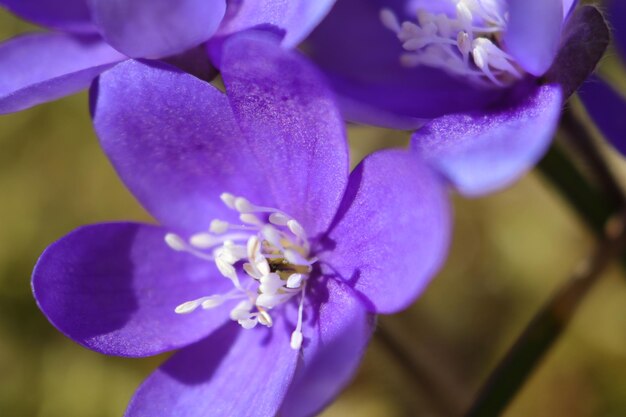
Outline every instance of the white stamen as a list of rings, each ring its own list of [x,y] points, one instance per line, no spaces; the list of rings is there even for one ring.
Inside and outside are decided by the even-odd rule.
[[[227,222],[217,219],[215,219],[211,221],[209,231],[212,233],[216,234],[220,234],[225,233],[228,229],[229,225]]]
[[[303,282],[304,277],[303,275],[299,273],[295,273],[295,274],[290,275],[287,281],[287,288],[296,289],[294,288],[299,288],[302,282]]]
[[[285,213],[276,212],[271,214],[270,213],[269,219],[270,223],[275,224],[273,225],[283,226],[287,225],[287,222],[292,219],[291,218],[284,214]]]
[[[172,233],[167,233],[165,237],[165,241],[170,248],[176,251],[184,251],[186,247],[185,243],[183,239],[177,235]]]
[[[214,262],[220,273],[232,282],[234,288],[226,294],[211,295],[185,302],[176,307],[175,312],[181,314],[188,314],[201,307],[206,310],[217,307],[230,300],[241,300],[230,312],[230,318],[246,329],[251,329],[260,324],[267,327],[273,327],[272,310],[293,299],[297,294],[301,294],[298,311],[298,322],[292,335],[290,344],[295,349],[299,349],[302,343],[302,319],[306,285],[313,265],[318,260],[309,254],[310,244],[303,226],[293,218],[277,209],[255,205],[245,198],[223,193],[220,197],[226,206],[238,212],[243,225],[231,224],[225,221],[216,219],[211,222],[208,232],[200,232],[191,236],[188,243],[179,236],[169,232],[165,237],[165,241],[173,250],[187,252],[202,259]],[[240,278],[242,268],[245,273]]]
[[[302,289],[302,294],[298,309],[298,319],[297,323],[296,328],[292,334],[290,344],[291,348],[298,351],[301,347],[303,340],[302,327],[303,307],[305,295],[305,285]]]
[[[500,35],[506,31],[508,14],[505,0],[440,0],[449,2],[455,5],[454,14],[447,15],[442,13],[437,14],[423,9],[418,10],[416,22],[407,21],[400,23],[396,15],[389,9],[380,10],[381,23],[396,34],[405,52],[399,57],[403,66],[413,67],[424,65],[443,69],[453,75],[465,78],[481,86],[505,86],[524,76],[523,72],[512,57],[499,46]]]
[[[224,203],[228,207],[232,209],[236,208],[235,207],[235,196],[229,193],[221,193],[220,198]]]

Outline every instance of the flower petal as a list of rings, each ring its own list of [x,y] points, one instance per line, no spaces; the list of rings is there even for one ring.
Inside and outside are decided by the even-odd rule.
[[[0,114],[18,111],[45,102],[54,100],[86,88],[97,75],[125,57],[105,44],[100,39],[48,33],[50,34],[29,34],[15,38],[0,44]]]
[[[401,20],[415,20],[416,2],[379,0],[365,2],[361,0],[340,0],[304,44],[306,52],[327,75],[334,89],[340,97],[341,110],[346,118],[351,121],[395,128],[408,129],[420,126],[428,119],[449,113],[481,108],[499,99],[503,92],[497,89],[485,90],[453,77],[438,69],[428,67],[408,68],[401,64],[402,46],[396,35],[382,24],[380,17],[381,8],[391,8]]]
[[[450,210],[445,190],[438,178],[411,153],[407,151],[394,150],[379,152],[369,156],[352,172],[345,197],[334,224],[323,244],[328,250],[317,255],[322,265],[327,265],[362,297],[370,312],[391,313],[404,308],[414,301],[440,267],[447,253],[450,231]]]
[[[612,0],[609,2],[608,13],[608,17],[613,25],[613,38],[615,45],[619,51],[623,60],[626,60],[626,3],[622,0]]]
[[[562,0],[563,18],[565,20],[574,8],[578,2],[578,0]]]
[[[581,87],[578,93],[593,120],[607,140],[613,144],[622,154],[626,155],[626,117],[626,98],[620,94],[609,85],[597,77],[594,77]]]
[[[284,331],[276,324],[272,329],[260,328],[245,330],[235,323],[228,323],[207,338],[178,352],[146,380],[135,394],[124,417],[144,417],[165,416],[188,417],[244,417],[275,416],[291,381],[296,365],[298,352],[290,348],[289,333]]]
[[[270,205],[272,201],[265,191],[265,177],[255,157],[251,153],[235,121],[226,96],[211,85],[165,64],[128,61],[103,74],[94,93],[94,124],[102,146],[125,184],[145,207],[162,224],[179,232],[195,233],[207,229],[214,218],[233,221],[236,212],[227,209],[220,199],[220,193],[227,192],[246,197],[255,204]]]
[[[562,46],[552,66],[544,78],[544,83],[557,83],[561,85],[564,99],[568,98],[585,80],[593,71],[608,46],[610,36],[608,27],[601,13],[595,7],[583,6],[577,8],[568,20],[563,31]]]
[[[508,0],[509,12],[509,19],[504,39],[506,49],[526,71],[536,76],[541,76],[550,68],[559,47],[563,17],[563,0]]]
[[[60,2],[57,0],[0,0],[0,5],[7,8],[11,12],[37,24],[64,31],[79,33],[96,33],[97,30],[91,21],[90,13],[85,0],[64,0]]]
[[[434,120],[415,133],[412,138],[412,150],[442,173],[465,196],[478,196],[500,189],[514,182],[537,162],[547,149],[556,130],[563,100],[559,85],[546,85],[535,89],[521,102],[493,111],[451,115]]]
[[[264,25],[272,25],[286,32],[282,44],[287,47],[294,47],[302,41],[328,13],[336,0],[264,0],[262,1],[230,1],[228,5],[228,12],[219,31],[220,35],[225,35]]]
[[[295,377],[281,410],[280,415],[284,417],[302,417],[316,415],[346,386],[355,374],[370,338],[374,327],[373,318],[367,314],[364,307],[350,288],[333,280],[328,280],[326,290],[322,297],[318,296],[318,302],[312,307],[318,311],[313,323],[309,324],[304,330],[305,336],[312,335],[303,348],[301,361]]]
[[[33,291],[39,306],[52,324],[69,337],[86,347],[105,354],[135,357],[149,356],[190,344],[204,337],[228,319],[228,310],[223,306],[210,311],[187,315],[175,314],[174,309],[184,302],[207,295],[224,293],[233,287],[227,279],[220,276],[213,264],[198,260],[191,255],[172,251],[164,241],[165,231],[158,227],[129,223],[112,223],[88,226],[78,229],[50,246],[40,258],[33,273]]]
[[[177,54],[196,46],[209,39],[216,31],[225,13],[226,7],[226,0],[178,0],[174,2],[170,0],[87,0],[92,12],[94,21],[99,27],[104,38],[115,48],[131,57],[157,58]]]
[[[344,123],[335,105],[333,97],[321,75],[307,60],[296,52],[283,49],[275,41],[253,31],[234,35],[225,42],[221,65],[222,75],[233,110],[241,128],[248,139],[248,145],[256,156],[267,178],[266,191],[273,195],[278,206],[301,223],[311,237],[327,229],[340,202],[348,178],[348,154]]]

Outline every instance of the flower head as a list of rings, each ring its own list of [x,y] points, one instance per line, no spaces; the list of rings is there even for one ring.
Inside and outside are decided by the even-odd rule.
[[[468,196],[484,195],[510,184],[533,166],[546,150],[555,132],[563,103],[591,72],[602,55],[608,41],[608,30],[599,12],[590,6],[581,6],[574,10],[573,0],[370,0],[342,0],[309,38],[308,45],[309,54],[327,74],[340,98],[343,113],[353,121],[404,129],[419,127],[412,140],[412,149],[445,176],[456,189]],[[346,22],[352,22],[346,31]]]
[[[29,34],[3,42],[0,47],[0,114],[17,111],[76,92],[88,86],[95,76],[112,66],[129,58],[163,59],[203,78],[207,78],[215,74],[204,46],[207,41],[258,26],[281,32],[284,46],[293,47],[308,34],[330,9],[335,0],[321,0],[313,2],[305,0],[286,1],[280,0],[243,1],[237,0],[65,0],[60,3],[50,0],[0,0],[0,4],[21,17],[61,32]]]
[[[374,313],[392,313],[407,306],[418,296],[445,258],[450,228],[447,196],[437,177],[408,151],[386,151],[369,156],[348,176],[348,155],[343,123],[321,76],[300,56],[279,47],[275,40],[243,32],[225,41],[221,65],[226,92],[164,64],[128,61],[102,74],[93,93],[95,126],[103,147],[124,182],[161,226],[132,223],[101,224],[80,228],[47,248],[32,275],[34,292],[40,308],[59,330],[83,345],[102,353],[136,357],[181,349],[141,385],[129,407],[127,416],[172,415],[201,416],[307,416],[318,412],[347,383],[354,372],[371,333]]]

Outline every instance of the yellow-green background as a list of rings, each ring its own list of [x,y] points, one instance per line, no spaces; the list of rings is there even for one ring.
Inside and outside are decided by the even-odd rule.
[[[455,197],[455,238],[446,268],[410,310],[394,318],[381,318],[379,323],[413,353],[413,360],[420,365],[422,377],[417,381],[375,336],[355,381],[323,416],[445,416],[444,409],[457,409],[468,403],[483,378],[539,306],[588,253],[594,243],[579,222],[540,175],[532,173],[507,190],[483,199],[467,200]],[[40,252],[51,242],[82,224],[123,219],[150,220],[117,178],[98,146],[89,121],[86,93],[80,94],[16,114],[0,117],[0,417],[119,417],[136,387],[164,358],[138,360],[105,357],[80,347],[56,331],[38,311],[30,292],[30,273]],[[614,266],[591,293],[568,330],[507,412],[506,417],[626,417],[626,280]],[[355,161],[381,144],[403,144],[409,134],[361,127],[349,130]],[[27,25],[0,10],[0,40],[30,29]]]

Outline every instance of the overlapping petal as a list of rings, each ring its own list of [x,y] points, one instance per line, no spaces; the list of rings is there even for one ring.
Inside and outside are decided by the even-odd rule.
[[[279,414],[284,417],[303,417],[316,415],[339,393],[355,374],[373,330],[373,318],[367,314],[363,305],[355,296],[352,290],[344,284],[328,279],[324,291],[308,297],[312,299],[311,308],[317,312],[309,320],[304,332],[307,341],[304,346],[296,375]],[[315,287],[309,291],[316,292]]]
[[[331,93],[326,86],[324,79],[310,63],[297,53],[280,48],[275,39],[252,31],[235,35],[224,44],[221,69],[228,96],[242,131],[248,140],[247,145],[256,157],[266,177],[264,191],[272,196],[278,207],[297,219],[312,237],[326,230],[340,202],[348,177],[348,155],[344,124],[337,110]]]
[[[626,97],[616,91],[613,87],[596,77],[594,77],[582,86],[578,93],[590,115],[602,133],[621,153],[626,155]]]
[[[96,76],[116,63],[126,58],[96,37],[83,37],[51,33],[49,34],[30,34],[18,37],[0,44],[0,114],[14,112],[71,94],[87,87]]]
[[[319,253],[320,262],[335,271],[336,275],[353,288],[362,297],[370,312],[389,313],[398,311],[414,301],[440,267],[447,253],[450,231],[450,211],[446,194],[438,178],[410,152],[396,150],[379,152],[368,157],[352,172],[344,201],[324,244],[328,251]]]
[[[12,12],[28,20],[48,27],[65,31],[83,33],[97,33],[96,27],[92,24],[90,13],[85,0],[0,0],[0,5],[6,8]]]
[[[398,128],[414,128],[423,124],[425,120],[445,114],[483,107],[495,101],[502,95],[502,91],[479,89],[440,70],[428,67],[406,68],[399,62],[403,49],[395,34],[385,27],[380,20],[380,11],[383,7],[392,9],[401,20],[415,20],[414,3],[403,0],[383,1],[340,0],[306,42],[306,51],[324,71],[340,97],[344,115],[348,120]]]
[[[508,13],[509,19],[504,39],[506,49],[527,72],[536,76],[542,76],[550,67],[559,47],[563,15],[563,0],[508,0],[509,9]]]
[[[497,190],[512,183],[532,167],[541,157],[547,149],[557,126],[563,100],[561,91],[558,85],[545,85],[537,88],[520,102],[488,113],[482,112],[445,116],[431,122],[415,133],[412,138],[412,150],[442,173],[461,193],[467,196],[478,196]]]
[[[225,207],[219,197],[223,191],[243,196],[256,204],[274,204],[266,189],[265,176],[256,158],[248,149],[247,144],[233,116],[226,96],[219,90],[207,83],[164,64],[128,61],[103,74],[94,93],[94,124],[102,146],[125,184],[145,207],[161,224],[180,232],[194,233],[208,228],[212,219],[233,220],[233,212]]]
[[[131,57],[157,58],[180,53],[209,39],[216,31],[225,14],[226,0],[132,0],[86,0],[90,7],[94,21],[99,27],[104,38],[115,48]]]
[[[287,47],[296,47],[326,15],[334,4],[336,0],[275,0],[253,1],[235,1],[231,0],[228,5],[228,12],[227,17],[220,28],[220,35],[225,35],[261,26],[272,25],[285,33],[282,44]]]
[[[283,323],[278,322],[272,329],[262,328],[243,330],[235,323],[228,323],[209,337],[178,352],[145,381],[134,396],[125,415],[131,417],[175,416],[180,417],[229,417],[233,416],[242,417],[275,416],[291,382],[296,367],[298,352],[289,347],[289,333],[282,328]]]
[[[152,355],[181,347],[201,339],[228,320],[228,311],[224,305],[206,314],[185,317],[175,313],[174,309],[184,302],[206,295],[224,293],[233,285],[220,275],[214,265],[185,254],[175,252],[164,243],[165,230],[157,227],[130,223],[114,223],[82,227],[50,246],[39,259],[33,274],[33,289],[38,305],[51,322],[67,336],[93,350],[107,354],[136,357]]]

